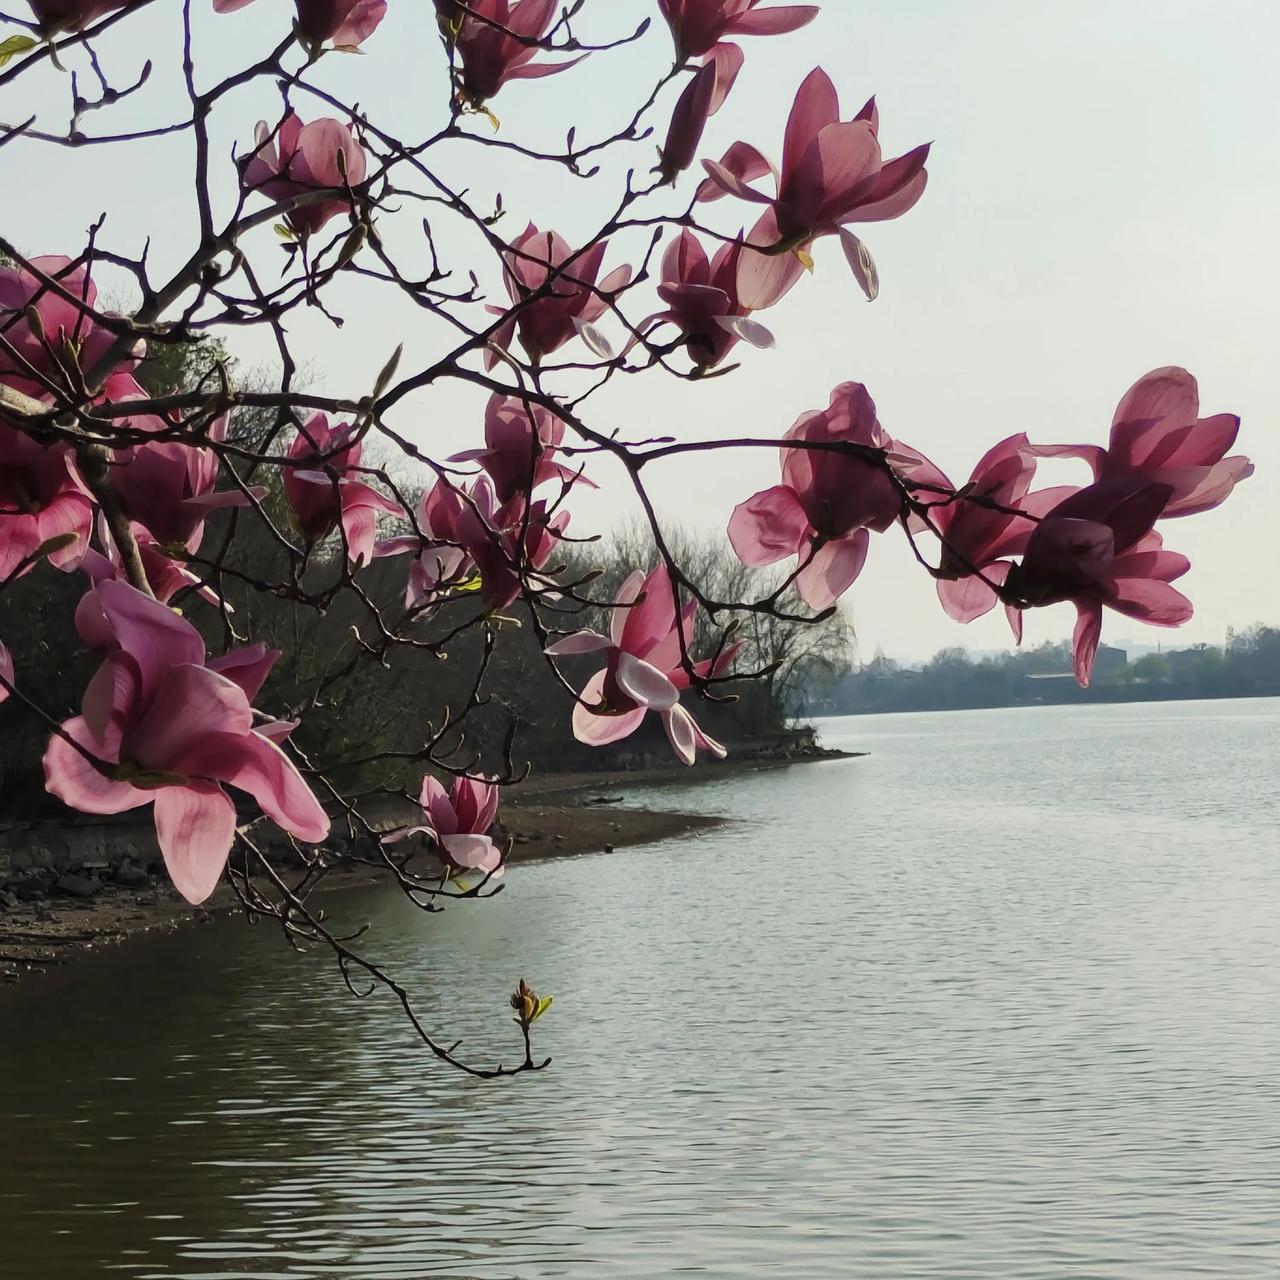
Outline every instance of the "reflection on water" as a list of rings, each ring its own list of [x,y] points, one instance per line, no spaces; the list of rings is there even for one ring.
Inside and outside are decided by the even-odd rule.
[[[557,1059],[548,1074],[495,1085],[464,1081],[427,1061],[389,999],[354,1002],[320,959],[294,959],[275,935],[229,920],[132,946],[0,996],[0,1276],[68,1280],[114,1272],[137,1278],[656,1277],[887,1277],[1273,1280],[1280,1272],[1280,750],[1280,701],[1147,707],[1061,708],[829,721],[826,740],[874,755],[657,793],[662,804],[708,806],[740,821],[690,841],[516,869],[502,898],[426,922],[388,892],[361,894],[345,908],[376,923],[370,951],[408,976],[433,1023],[465,1036],[474,1056],[518,1052],[504,999],[520,973],[557,997],[539,1043]]]

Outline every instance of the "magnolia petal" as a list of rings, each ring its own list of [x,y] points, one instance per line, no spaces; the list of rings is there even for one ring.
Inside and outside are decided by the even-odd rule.
[[[624,651],[619,654],[615,672],[615,681],[624,694],[642,707],[660,710],[670,708],[678,701],[679,693],[669,677],[648,662]]]
[[[217,886],[227,862],[236,831],[236,811],[231,799],[215,784],[194,782],[185,786],[166,787],[156,792],[154,813],[157,838],[169,875],[175,887],[189,903],[197,906],[207,900]]]
[[[325,839],[330,829],[329,818],[293,764],[277,744],[259,734],[251,732],[243,735],[210,734],[193,746],[184,770],[189,776],[222,782],[251,794],[264,812],[284,830],[306,843],[317,843]]]
[[[828,543],[820,549],[800,572],[795,585],[801,597],[812,609],[824,610],[835,604],[857,578],[865,562],[870,544],[870,535],[866,529],[859,529],[847,537]]]
[[[555,657],[571,656],[596,652],[613,647],[613,643],[609,638],[590,630],[581,630],[555,642],[544,649],[545,654]]]
[[[678,705],[663,713],[662,719],[665,731],[677,757],[687,766],[692,766],[696,761],[697,740],[692,718],[684,708]]]
[[[579,336],[593,353],[603,360],[613,360],[616,354],[610,342],[598,326],[579,317],[575,317],[573,321],[574,327]]]
[[[735,553],[744,564],[754,567],[766,566],[802,552],[810,533],[809,518],[795,491],[786,485],[778,485],[758,493],[735,508],[728,526],[728,536]]]
[[[869,250],[857,235],[845,228],[840,229],[840,240],[847,260],[856,280],[869,301],[875,301],[879,292],[879,282],[878,271]]]
[[[457,869],[481,872],[495,878],[501,875],[502,867],[501,851],[489,836],[478,834],[456,834],[441,837],[438,843],[441,851],[448,862]]]
[[[117,814],[143,806],[154,798],[154,792],[141,790],[128,783],[108,778],[59,734],[51,737],[43,759],[47,790],[74,810],[94,814]],[[62,723],[61,730],[92,754],[99,750],[84,720],[78,717]],[[115,762],[103,761],[109,765]]]
[[[714,317],[715,323],[725,331],[759,349],[772,349],[776,344],[776,340],[771,331],[761,324],[744,316],[720,315]]]

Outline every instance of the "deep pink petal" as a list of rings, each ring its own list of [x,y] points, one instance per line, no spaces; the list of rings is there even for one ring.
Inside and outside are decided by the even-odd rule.
[[[214,892],[226,865],[236,831],[236,812],[232,801],[216,784],[192,783],[185,786],[164,787],[155,793],[155,825],[158,842],[170,877],[175,887],[189,903],[200,905]]]
[[[108,778],[78,751],[56,733],[51,738],[43,758],[47,790],[74,810],[94,814],[115,814],[137,808],[151,802],[155,793],[135,788],[130,784]],[[74,741],[96,756],[101,750],[83,719],[77,717],[63,723],[62,728]],[[116,761],[103,761],[112,765]]]
[[[168,668],[161,676],[140,721],[130,729],[128,751],[145,768],[194,776],[213,776],[201,766],[200,754],[204,740],[210,736],[247,735],[252,727],[252,710],[243,688],[234,681],[202,665],[182,665]]]
[[[1196,421],[1199,409],[1198,387],[1194,377],[1185,369],[1178,367],[1164,367],[1144,375],[1124,395],[1113,418],[1113,431],[1126,425],[1163,424],[1170,426],[1184,426]],[[1111,449],[1115,450],[1114,434]]]
[[[263,684],[282,654],[280,650],[266,648],[265,644],[258,643],[232,650],[223,656],[210,660],[207,667],[238,684],[251,702],[256,698]]]
[[[745,564],[755,567],[768,565],[801,553],[811,532],[808,517],[796,493],[787,485],[778,485],[757,494],[735,508],[728,526],[728,537],[737,556]]]
[[[609,638],[590,630],[583,630],[564,637],[545,648],[544,652],[550,656],[560,657],[580,655],[612,648],[614,644]]]
[[[128,584],[118,581],[104,581],[82,602],[88,634],[81,621],[81,609],[77,609],[77,625],[86,644],[99,645],[104,633],[92,620],[96,612],[116,645],[131,656],[138,665],[144,694],[149,696],[166,670],[172,666],[181,664],[202,665],[205,658],[204,642],[195,628],[172,609],[146,596]]]
[[[1174,627],[1182,625],[1193,617],[1194,608],[1190,600],[1167,582],[1151,578],[1119,578],[1106,602],[1113,608],[1126,616],[1157,626]]]
[[[188,776],[226,783],[253,796],[263,811],[284,830],[306,843],[317,843],[325,839],[330,829],[329,819],[313,793],[281,748],[263,736],[251,732],[244,734],[209,734],[194,743],[180,770]]]
[[[800,572],[795,585],[801,597],[812,609],[824,610],[832,606],[850,587],[861,571],[869,549],[870,535],[866,529],[858,529],[849,536],[826,544],[813,557],[809,564]]]
[[[791,176],[804,161],[811,145],[825,127],[839,123],[839,103],[838,94],[832,80],[822,68],[816,68],[805,80],[799,88],[790,113],[785,132],[782,168],[782,183],[789,187]]]
[[[956,621],[967,624],[988,613],[999,603],[999,596],[981,577],[971,575],[960,579],[941,579],[937,581],[937,594],[945,612]],[[998,569],[1000,582],[1006,577],[1010,566],[1005,561],[984,568],[984,577],[996,580]]]
[[[728,29],[728,34],[743,35],[771,35],[788,33],[801,28],[813,20],[819,12],[818,6],[806,5],[784,5],[765,9],[752,9],[733,20]]]
[[[1078,617],[1073,639],[1073,656],[1076,679],[1082,687],[1088,687],[1101,634],[1102,620],[1102,607],[1093,601],[1077,602]]]

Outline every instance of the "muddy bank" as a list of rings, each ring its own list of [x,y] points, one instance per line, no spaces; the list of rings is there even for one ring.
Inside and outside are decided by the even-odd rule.
[[[224,885],[204,907],[192,908],[175,894],[165,875],[148,828],[135,828],[132,855],[113,866],[92,862],[67,870],[33,869],[0,884],[0,984],[64,964],[142,933],[186,926],[239,908],[233,892]],[[507,791],[496,833],[511,842],[510,863],[607,851],[699,834],[724,820],[701,813],[664,811],[633,806],[644,789],[676,783],[697,784],[813,760],[839,758],[840,753],[815,752],[799,758],[734,759],[687,769],[678,765],[643,771],[542,775]],[[331,872],[321,891],[356,887],[378,878],[366,867]],[[408,813],[386,817],[388,828],[409,819]]]
[[[69,872],[49,881],[31,878],[21,883],[22,897],[12,889],[0,890],[0,983],[68,963],[144,932],[186,926],[239,908],[233,892],[224,885],[204,907],[192,908],[180,898],[155,863],[129,862],[111,875],[91,870]],[[699,832],[717,825],[719,819],[704,815],[615,808],[610,805],[535,803],[531,794],[527,803],[506,806],[502,831],[512,842],[510,862],[611,851],[624,846],[654,843]],[[374,871],[361,867],[334,871],[321,888],[325,892],[367,884],[378,878]]]

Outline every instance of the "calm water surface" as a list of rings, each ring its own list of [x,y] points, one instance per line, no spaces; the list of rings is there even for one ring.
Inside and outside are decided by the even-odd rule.
[[[697,839],[516,869],[502,898],[426,921],[387,892],[346,904],[376,925],[369,948],[408,979],[434,1026],[465,1035],[474,1057],[511,1052],[505,997],[520,973],[557,998],[540,1043],[557,1061],[544,1076],[474,1085],[430,1064],[387,999],[355,1003],[320,959],[293,959],[276,935],[227,921],[135,945],[0,995],[0,1275],[28,1280],[103,1276],[523,1280],[534,1277],[1032,1278],[1276,1280],[1280,1270],[1280,701],[898,716],[827,721],[825,740],[872,756],[656,792],[659,803],[730,814],[736,822]]]

